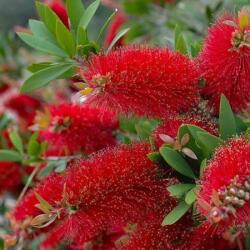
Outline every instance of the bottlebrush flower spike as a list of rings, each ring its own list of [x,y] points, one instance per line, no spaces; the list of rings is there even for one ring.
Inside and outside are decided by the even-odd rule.
[[[205,170],[201,180],[201,189],[199,193],[197,207],[198,211],[208,219],[211,224],[216,224],[216,227],[219,232],[224,232],[232,228],[239,229],[245,224],[250,223],[249,212],[250,214],[250,141],[239,138],[231,141],[226,145],[218,149],[213,158]]]
[[[198,250],[196,249],[203,250],[225,250],[236,249],[233,247],[235,247],[234,243],[229,240],[224,239],[221,235],[216,233],[216,227],[212,226],[207,223],[203,223],[197,227],[192,231],[191,236],[187,243],[188,243],[188,249],[193,250]]]
[[[183,118],[179,117],[172,117],[164,122],[156,128],[153,134],[156,144],[158,148],[164,144],[164,143],[173,144],[177,141],[176,140],[177,134],[179,129],[182,125],[187,124],[195,125],[202,128],[212,134],[217,134],[216,126],[212,122],[195,117]]]
[[[224,94],[228,99],[234,111],[241,111],[245,109],[250,99],[249,95],[250,87],[250,74],[249,76],[250,68],[249,64],[250,56],[250,26],[249,17],[250,15],[249,10],[244,9],[239,13],[238,17],[231,15],[225,15],[218,20],[215,25],[211,27],[206,38],[203,50],[200,55],[198,60],[201,74],[206,81],[206,84],[201,93],[210,100],[210,104],[214,109],[217,113],[219,109],[219,102],[221,94]]]
[[[69,19],[68,15],[67,10],[64,3],[60,0],[45,0],[45,4],[46,2],[50,8],[54,11],[64,24],[68,29],[69,27]]]
[[[0,162],[0,193],[4,192],[5,191],[9,191],[17,187],[21,184],[21,172],[20,167],[18,164],[10,162]]]
[[[161,223],[165,215],[171,211],[176,204],[175,200],[169,196],[166,186],[175,183],[175,181],[159,179],[159,173],[156,165],[147,158],[150,148],[148,144],[141,143],[130,146],[121,146],[117,148],[106,150],[87,160],[83,160],[74,163],[69,167],[64,176],[54,174],[43,181],[20,202],[12,213],[12,221],[17,225],[28,218],[33,218],[39,214],[39,210],[35,207],[38,202],[36,193],[46,200],[47,207],[57,209],[61,215],[47,228],[49,232],[40,249],[55,249],[61,242],[71,249],[77,249],[81,246],[101,249],[112,247],[119,249],[133,249],[129,247],[134,245],[134,249],[141,249],[145,246],[149,249],[175,249],[176,239],[182,236],[189,220],[185,218],[172,227],[162,227]]]
[[[85,153],[91,153],[107,146],[112,146],[116,144],[115,131],[118,127],[118,120],[114,113],[98,108],[86,106],[82,106],[71,104],[61,104],[63,105],[49,107],[47,111],[43,114],[38,114],[36,120],[41,129],[40,134],[40,139],[47,141],[52,145],[63,151],[73,154],[81,151]]]
[[[111,52],[107,55],[101,54],[92,57],[89,64],[86,69],[81,69],[82,76],[94,91],[91,95],[89,95],[86,101],[93,104],[108,107],[126,113],[132,112],[139,115],[145,115],[159,117],[163,117],[176,112],[184,112],[195,106],[198,102],[197,79],[197,73],[196,68],[190,60],[181,54],[160,48],[134,47],[125,47]]]

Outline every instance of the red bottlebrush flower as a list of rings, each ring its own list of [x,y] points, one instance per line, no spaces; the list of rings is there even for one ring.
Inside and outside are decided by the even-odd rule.
[[[121,146],[115,149],[105,151],[87,160],[83,160],[74,163],[69,167],[64,176],[53,175],[44,180],[21,201],[12,213],[12,219],[20,222],[38,215],[39,211],[35,206],[38,202],[35,196],[35,192],[48,201],[51,206],[56,209],[60,216],[49,228],[49,234],[42,244],[41,249],[54,249],[62,243],[70,249],[77,249],[81,247],[96,249],[108,249],[112,248],[125,249],[154,249],[175,249],[176,239],[180,238],[188,224],[186,220],[178,223],[172,227],[162,227],[161,223],[165,215],[171,211],[176,204],[175,200],[169,196],[166,186],[174,182],[169,180],[160,180],[157,166],[146,157],[150,150],[150,145],[140,143],[132,146]]]
[[[114,134],[115,131],[118,127],[118,121],[114,113],[98,108],[86,106],[81,106],[70,104],[61,104],[63,105],[49,107],[48,113],[44,115],[38,115],[37,120],[41,124],[43,129],[40,133],[40,138],[43,140],[48,141],[51,145],[59,150],[73,154],[82,150],[85,153],[91,153],[101,149],[107,146],[112,146],[116,144],[116,140]]]
[[[36,110],[40,108],[41,104],[41,102],[34,98],[30,96],[22,94],[18,94],[13,96],[5,102],[4,107],[16,113],[19,119],[23,121],[28,124],[28,125],[32,123],[36,113]]]
[[[231,141],[226,145],[219,148],[205,170],[201,180],[201,189],[199,193],[197,208],[199,212],[207,218],[211,224],[216,224],[216,227],[219,232],[224,232],[231,228],[239,228],[245,223],[249,223],[250,221],[249,215],[250,211],[250,141],[239,138]]]
[[[64,24],[68,29],[69,27],[69,19],[68,15],[67,10],[64,4],[61,0],[46,0],[45,2],[47,3],[50,8],[54,11]]]
[[[247,26],[241,27],[236,23],[240,21],[241,17],[239,15],[239,21],[235,16],[225,15],[217,21],[215,25],[211,27],[206,38],[203,50],[198,59],[201,75],[206,80],[206,84],[202,92],[205,97],[209,99],[211,105],[218,114],[220,97],[222,93],[227,97],[234,111],[240,111],[246,108],[247,105],[250,100],[249,94],[250,88],[250,67],[249,63],[250,57],[250,20]],[[227,21],[235,22],[235,26],[231,26]]]
[[[93,93],[89,95],[86,101],[93,104],[106,106],[118,111],[122,111],[125,113],[133,112],[140,115],[146,115],[158,117],[162,117],[166,116],[170,113],[186,111],[196,105],[198,101],[197,80],[196,66],[186,57],[178,53],[170,51],[166,49],[158,48],[132,47],[126,47],[111,52],[107,55],[100,54],[92,57],[89,65],[86,69],[82,70],[82,76],[88,83],[91,88],[95,89]]]
[[[3,191],[8,191],[14,188],[19,187],[17,186],[21,184],[21,172],[20,167],[18,164],[10,162],[0,162],[0,193],[5,192]]]
[[[114,18],[108,29],[105,39],[104,44],[105,47],[108,47],[111,43],[120,30],[121,26],[126,22],[126,18],[124,13],[120,12],[119,12]],[[115,45],[117,47],[124,45],[124,38],[122,38],[118,40]]]
[[[217,134],[216,126],[212,122],[194,117],[189,117],[191,118],[171,118],[162,123],[159,127],[157,127],[153,134],[156,144],[157,147],[159,147],[165,143],[165,142],[162,137],[166,135],[174,139],[176,138],[178,131],[181,126],[185,124],[189,124],[194,125],[200,127],[205,130],[212,134]]]
[[[223,239],[222,235],[216,234],[216,228],[206,223],[204,223],[193,230],[190,240],[188,240],[188,245],[190,250],[198,250],[196,249],[203,250],[226,250],[235,249],[233,243],[228,240]]]

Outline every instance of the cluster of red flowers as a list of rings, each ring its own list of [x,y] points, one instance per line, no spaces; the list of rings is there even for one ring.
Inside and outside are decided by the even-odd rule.
[[[115,132],[118,127],[118,120],[114,113],[103,109],[86,106],[82,106],[70,104],[63,104],[61,105],[48,107],[47,111],[43,114],[38,114],[36,119],[38,123],[42,125],[42,129],[40,133],[41,140],[47,141],[51,147],[67,154],[75,154],[80,152],[88,154],[99,150],[107,146],[112,146],[116,145]]]
[[[104,249],[140,250],[144,249],[191,250],[227,250],[235,248],[235,239],[242,241],[246,234],[246,225],[250,225],[250,140],[242,136],[226,142],[217,149],[201,176],[201,180],[197,183],[197,200],[194,204],[194,212],[198,213],[198,221],[194,221],[190,210],[176,223],[163,227],[161,224],[165,216],[175,208],[178,202],[176,198],[171,196],[166,187],[180,182],[169,173],[170,166],[163,167],[147,158],[153,147],[146,142],[133,143],[129,145],[120,145],[116,136],[119,128],[118,115],[137,115],[160,119],[161,123],[152,134],[157,149],[166,143],[176,145],[179,127],[186,124],[198,126],[213,135],[219,135],[215,122],[193,115],[201,99],[206,98],[214,111],[212,115],[218,113],[220,94],[225,94],[235,111],[243,111],[249,102],[250,80],[250,49],[249,45],[250,19],[246,21],[244,8],[237,18],[228,14],[220,19],[210,29],[202,51],[197,60],[193,60],[177,52],[164,48],[152,48],[144,46],[130,46],[118,48],[106,54],[91,55],[79,72],[88,86],[89,93],[82,104],[72,104],[66,103],[56,106],[48,106],[44,113],[38,111],[33,128],[39,128],[39,140],[48,142],[48,151],[53,150],[69,159],[79,154],[87,158],[70,161],[62,173],[52,173],[29,190],[9,215],[13,229],[17,236],[24,239],[45,234],[39,249],[44,250],[61,248],[70,250],[83,249]],[[3,103],[9,109],[14,110],[29,126],[34,117],[34,111],[41,107],[41,103],[32,97],[24,95],[18,95]],[[2,162],[0,166],[0,192],[11,189],[20,184],[21,172],[19,165]],[[47,1],[49,5],[68,28],[70,25],[66,9],[61,1]],[[105,41],[106,47],[110,44],[126,17],[117,15]],[[205,80],[205,88],[199,89],[198,82],[201,77]],[[118,45],[122,45],[124,40],[119,40]],[[4,89],[0,96],[9,90]]]

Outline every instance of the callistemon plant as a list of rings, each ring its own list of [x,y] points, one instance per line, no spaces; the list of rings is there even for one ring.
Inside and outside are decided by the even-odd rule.
[[[132,37],[137,38],[134,27],[129,29],[130,12],[140,13],[126,1],[104,1],[107,5],[118,7],[101,28],[96,38],[90,35],[90,23],[100,4],[98,0],[85,7],[80,0],[38,2],[37,1],[36,6],[41,21],[30,20],[28,29],[18,33],[19,37],[30,46],[46,55],[46,61],[33,64],[29,67],[30,74],[21,87],[22,94],[17,93],[9,99],[7,93],[12,93],[12,87],[1,86],[0,141],[0,201],[5,200],[0,208],[6,216],[0,218],[0,250],[15,249],[115,250],[250,250],[250,125],[249,121],[250,79],[250,12],[246,6],[235,14],[223,13],[209,29],[202,48],[188,38],[177,24],[170,47],[151,46],[149,32],[146,40],[134,39],[134,43],[130,44]],[[152,9],[161,11],[165,8],[181,8],[181,1],[147,1]],[[53,89],[46,85],[55,80]],[[207,8],[207,15],[213,10]],[[37,96],[32,96],[34,90]]]

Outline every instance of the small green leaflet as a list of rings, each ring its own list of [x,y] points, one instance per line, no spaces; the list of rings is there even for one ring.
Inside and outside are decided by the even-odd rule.
[[[96,12],[100,4],[100,0],[96,0],[96,1],[89,5],[87,9],[85,11],[80,20],[79,27],[83,27],[81,28],[85,29],[87,28],[89,24]]]
[[[17,162],[21,162],[22,160],[22,155],[19,153],[15,151],[11,150],[0,150],[0,161],[6,161]]]
[[[160,153],[166,162],[173,168],[178,172],[190,178],[194,179],[196,178],[191,168],[184,158],[175,150],[171,148],[167,147],[161,147],[160,149]]]
[[[182,33],[181,32],[181,31],[178,25],[176,25],[175,32],[175,50],[180,52],[185,55],[189,54],[188,53],[188,50],[186,42]]]
[[[20,38],[21,39],[30,46],[38,50],[49,54],[61,57],[67,57],[68,55],[60,48],[54,44],[40,37],[36,37],[32,35],[25,33],[21,33],[19,32],[17,33]]]
[[[81,18],[83,15],[85,10],[84,6],[82,2],[82,0],[67,0],[66,3],[68,12],[72,27],[74,31],[77,31],[78,26],[80,22]]]
[[[70,63],[59,63],[57,64],[53,64],[53,65],[35,73],[31,77],[26,80],[21,88],[21,92],[31,92],[46,85],[51,81],[56,79],[64,73],[72,68],[73,68],[74,65]]]
[[[171,195],[172,196],[178,198],[180,198],[187,192],[191,189],[195,187],[195,184],[174,184],[176,185],[172,185],[167,188]]]
[[[18,132],[16,131],[14,131],[10,133],[10,139],[15,148],[17,149],[19,153],[23,154],[24,152],[23,147],[23,143],[21,138]]]
[[[188,205],[190,205],[194,203],[196,199],[196,195],[195,193],[196,187],[193,188],[186,194],[185,201]]]
[[[123,29],[119,32],[118,33],[112,41],[108,48],[106,52],[108,54],[119,39],[125,35],[130,29],[128,28],[124,28],[126,29]]]
[[[220,138],[205,132],[197,132],[197,140],[196,138],[197,143],[202,149],[204,153],[206,156],[207,157],[211,156],[216,148],[222,144],[224,142]]]
[[[219,123],[219,127],[221,138],[225,140],[230,138],[236,135],[237,130],[236,125],[234,114],[228,101],[224,94],[221,96],[220,105]]]
[[[69,55],[69,56],[73,57],[75,54],[76,50],[76,46],[74,38],[71,32],[63,25],[61,21],[58,20],[56,23],[56,35],[57,41],[61,48],[63,48]]]
[[[42,37],[43,39],[48,41],[52,43],[56,43],[56,41],[54,37],[44,24],[43,22],[36,20],[31,20],[33,19],[29,20],[29,26],[31,30],[33,35],[36,37]]]
[[[164,219],[161,226],[172,225],[176,222],[189,210],[190,206],[191,205],[186,204],[186,202],[185,201],[181,201],[178,205],[178,206],[173,209]]]

